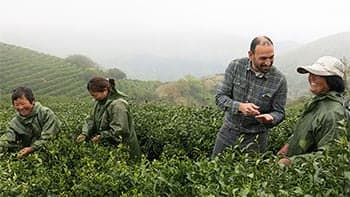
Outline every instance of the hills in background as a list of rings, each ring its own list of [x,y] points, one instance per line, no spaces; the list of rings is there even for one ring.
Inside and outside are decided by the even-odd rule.
[[[136,32],[127,34],[122,32],[116,34],[100,32],[96,35],[89,32],[84,32],[84,35],[77,35],[73,31],[70,36],[67,32],[63,33],[57,32],[39,36],[37,35],[43,32],[0,32],[0,41],[3,40],[8,44],[12,43],[19,46],[26,47],[63,58],[73,54],[79,54],[84,55],[92,59],[102,67],[107,68],[116,67],[124,71],[127,75],[129,79],[148,80],[158,80],[163,82],[179,80],[186,75],[192,75],[196,77],[201,77],[218,73],[222,73],[230,61],[235,58],[246,56],[249,49],[249,43],[252,38],[230,34],[207,32],[158,32],[150,33]],[[296,42],[288,41],[276,42],[276,50],[280,53],[300,45]]]
[[[88,67],[71,63],[67,60],[21,47],[0,43],[0,94],[10,94],[11,90],[19,86],[26,86],[31,88],[36,95],[61,96],[70,96],[80,98],[89,96],[86,88],[86,82],[94,75],[105,76],[108,74],[96,67]],[[125,80],[119,80],[118,85],[121,89],[125,89],[129,95],[133,100],[151,100],[156,99],[154,92],[161,82],[155,81]]]
[[[233,37],[228,43],[211,41],[205,42],[208,37],[199,37],[197,41],[189,40],[185,41],[173,40],[173,51],[163,51],[160,43],[154,42],[154,49],[148,50],[149,54],[160,54],[156,55],[125,56],[116,54],[110,61],[118,60],[122,66],[118,68],[125,72],[130,78],[128,70],[138,72],[149,77],[154,75],[155,79],[160,74],[166,79],[170,79],[176,75],[183,76],[180,80],[164,82],[157,81],[125,80],[118,81],[119,88],[136,100],[162,100],[184,104],[204,104],[213,103],[213,95],[218,85],[223,78],[222,74],[227,66],[228,62],[232,59],[246,56],[250,40]],[[0,94],[8,93],[15,87],[21,85],[31,86],[37,94],[48,95],[65,95],[82,97],[87,95],[85,87],[86,82],[92,75],[104,75],[103,71],[98,68],[91,70],[68,62],[64,59],[8,44],[0,43]],[[293,42],[275,43],[276,49],[275,65],[287,76],[289,91],[289,99],[305,95],[308,91],[306,75],[297,74],[296,65],[312,64],[318,57],[325,55],[332,55],[340,58],[344,57],[350,59],[350,31],[330,36],[302,45]],[[172,54],[165,58],[165,54]],[[147,45],[151,43],[139,43]],[[184,76],[190,72],[191,75]]]
[[[111,58],[105,58],[98,61],[103,65],[115,65],[125,72],[131,78],[143,80],[175,81],[186,75],[192,75],[198,77],[203,77],[223,72],[230,61],[234,58],[242,57],[247,55],[251,38],[242,37],[233,35],[213,35],[204,33],[203,35],[183,35],[173,36],[151,37],[144,37],[133,42],[138,42],[143,45],[138,47],[132,46],[135,51],[120,51]],[[300,46],[297,43],[289,41],[287,42],[276,43],[277,51],[282,52]]]
[[[286,76],[287,78],[289,90],[289,97],[297,97],[305,94],[308,90],[307,75],[301,75],[296,72],[296,67],[302,65],[309,65],[316,61],[319,57],[327,55],[334,56],[338,58],[343,59],[350,60],[350,32],[344,32],[319,39],[317,40],[303,45],[285,52],[277,56],[275,63]]]

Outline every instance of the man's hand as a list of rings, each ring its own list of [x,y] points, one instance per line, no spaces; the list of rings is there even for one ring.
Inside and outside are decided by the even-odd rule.
[[[269,114],[263,114],[255,116],[256,120],[262,123],[268,124],[272,123],[274,119],[273,116],[272,116]]]
[[[259,106],[256,105],[252,103],[240,103],[239,106],[239,111],[243,113],[245,115],[251,115],[255,116],[260,114],[259,110]]]
[[[81,134],[76,138],[76,142],[80,143],[84,141],[85,141],[86,137],[86,135]]]
[[[102,139],[101,135],[97,135],[90,140],[95,143],[99,143],[101,140]]]
[[[19,151],[17,155],[18,158],[22,158],[26,156],[35,150],[31,147],[25,147]]]

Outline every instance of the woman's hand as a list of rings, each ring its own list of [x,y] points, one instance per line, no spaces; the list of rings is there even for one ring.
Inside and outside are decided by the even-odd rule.
[[[291,160],[288,158],[283,158],[279,160],[278,163],[281,164],[282,164],[288,167],[291,165]]]
[[[101,140],[102,139],[101,135],[97,135],[90,140],[95,143],[99,143]]]
[[[281,155],[286,156],[288,155],[289,144],[285,144],[277,153],[277,155]]]
[[[17,155],[18,158],[22,158],[26,156],[35,150],[31,147],[25,147],[19,151]]]
[[[86,135],[82,134],[81,134],[76,138],[76,142],[80,143],[84,141],[85,141],[86,137]]]

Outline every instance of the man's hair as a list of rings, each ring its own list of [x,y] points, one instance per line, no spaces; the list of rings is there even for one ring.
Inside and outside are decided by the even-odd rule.
[[[335,91],[341,93],[345,91],[345,86],[344,81],[340,78],[342,77],[336,76],[325,76],[326,81],[329,87],[329,91]]]
[[[12,103],[13,105],[14,103],[14,101],[23,96],[31,103],[35,100],[32,90],[30,88],[22,87],[18,87],[12,91],[12,97],[11,95]]]
[[[273,43],[271,39],[269,37],[265,36],[260,36],[262,37],[255,37],[252,41],[250,45],[250,51],[255,52],[255,49],[257,45],[273,45]]]

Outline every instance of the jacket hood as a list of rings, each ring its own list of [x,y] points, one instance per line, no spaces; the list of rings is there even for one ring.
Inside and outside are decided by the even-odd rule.
[[[319,96],[315,96],[313,100],[317,101],[320,100],[328,99],[336,102],[342,103],[342,97],[345,96],[341,93],[335,91],[331,91],[329,92]]]
[[[109,94],[108,97],[108,99],[117,99],[123,97],[128,97],[126,94],[120,91],[115,88],[112,88],[112,89]]]

